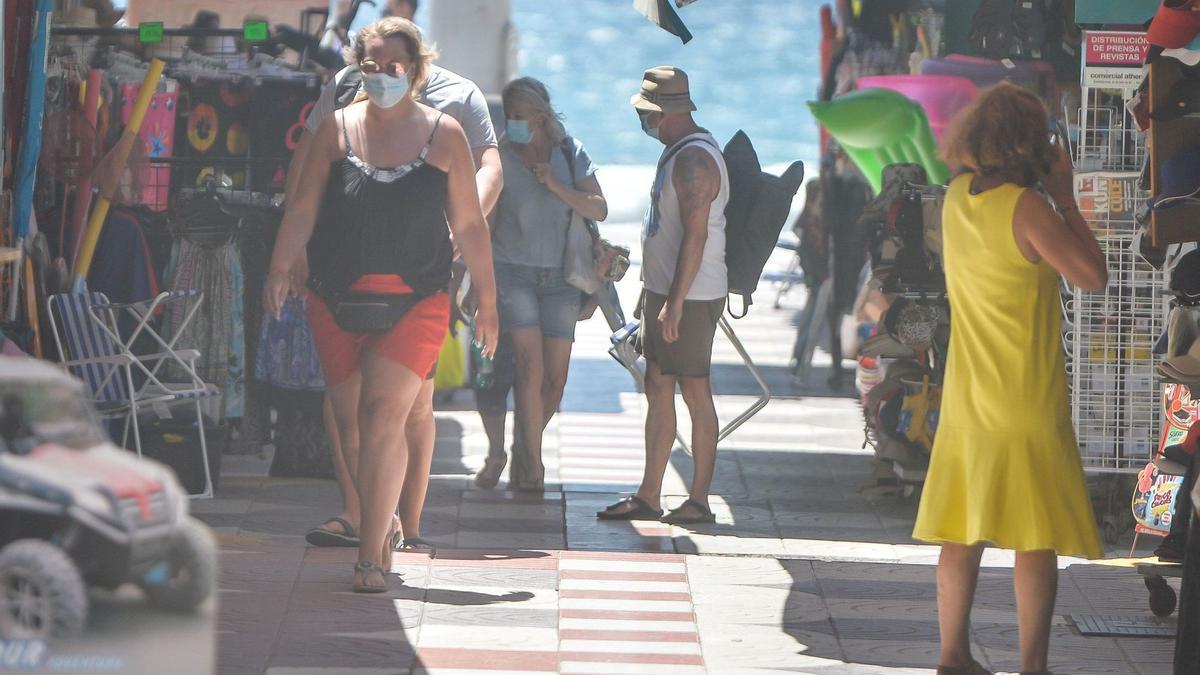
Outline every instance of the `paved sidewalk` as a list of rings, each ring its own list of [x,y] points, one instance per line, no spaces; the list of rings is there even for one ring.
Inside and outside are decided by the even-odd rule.
[[[604,332],[598,321],[582,325],[566,400],[546,435],[547,494],[534,496],[474,489],[470,479],[486,453],[486,439],[465,395],[438,413],[438,446],[422,535],[439,545],[436,555],[398,554],[391,593],[364,597],[348,591],[355,550],[307,548],[302,533],[339,509],[333,482],[264,477],[264,458],[228,457],[218,499],[193,505],[222,537],[223,565],[218,613],[219,673],[227,674],[546,672],[581,673],[931,673],[937,657],[934,567],[938,550],[910,540],[916,500],[859,488],[872,482],[872,457],[861,448],[861,413],[848,392],[828,392],[819,365],[810,386],[794,389],[786,367],[794,331],[789,322],[803,298],[796,292],[779,312],[760,304],[736,329],[780,398],[722,444],[714,489],[717,524],[692,531],[653,522],[597,522],[593,512],[635,487],[641,474],[643,405],[628,376],[604,352]],[[1170,673],[1172,640],[1080,637],[1062,616],[1077,613],[1149,617],[1145,587],[1133,570],[1065,560],[1054,631],[1052,668],[1059,673]],[[972,634],[978,659],[998,671],[1016,670],[1017,640],[1010,554],[987,552]],[[721,419],[730,419],[754,399],[754,387],[731,349],[718,338],[715,385]],[[667,507],[683,501],[691,462],[677,450],[666,484]]]

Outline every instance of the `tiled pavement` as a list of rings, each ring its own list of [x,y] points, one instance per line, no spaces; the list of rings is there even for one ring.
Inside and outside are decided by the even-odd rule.
[[[482,428],[464,396],[439,414],[438,450],[422,534],[440,547],[436,555],[398,554],[389,594],[363,597],[348,592],[354,550],[306,548],[301,534],[337,509],[337,492],[330,481],[264,478],[262,458],[229,457],[218,499],[193,506],[221,534],[223,565],[218,602],[218,671],[223,674],[550,672],[579,673],[930,673],[937,656],[934,567],[937,549],[914,544],[909,536],[916,502],[893,495],[860,493],[873,468],[861,448],[860,414],[853,400],[815,384],[794,390],[786,372],[796,296],[778,313],[765,303],[735,327],[781,397],[722,445],[714,488],[717,524],[691,531],[655,523],[606,523],[595,520],[594,511],[633,488],[640,476],[642,404],[627,377],[605,354],[600,322],[581,325],[567,398],[545,437],[549,492],[536,496],[473,489],[469,478],[486,453]],[[1077,635],[1061,616],[1074,613],[1149,616],[1142,581],[1129,570],[1064,560],[1052,653],[1056,673],[1169,673],[1171,640],[1088,638]],[[978,659],[999,671],[1016,669],[1017,637],[1009,555],[988,552],[971,633]],[[732,417],[754,397],[751,384],[728,345],[718,344],[715,381],[722,420]],[[666,483],[667,507],[683,501],[690,463],[677,451]]]

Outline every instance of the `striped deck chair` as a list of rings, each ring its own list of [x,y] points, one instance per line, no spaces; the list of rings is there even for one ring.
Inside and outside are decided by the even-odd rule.
[[[176,349],[173,340],[165,340],[148,324],[160,305],[171,302],[192,301],[197,307],[202,297],[198,293],[166,291],[149,300],[136,303],[110,303],[104,294],[95,292],[63,294],[50,297],[46,303],[56,347],[63,357],[62,368],[85,383],[101,418],[123,420],[122,445],[126,447],[132,430],[133,449],[141,456],[142,449],[138,415],[150,410],[161,413],[185,403],[194,408],[205,478],[203,491],[192,497],[212,497],[213,491],[204,430],[203,400],[220,394],[217,388],[202,381],[196,373],[195,362],[200,355],[196,350]],[[164,382],[158,372],[167,362],[187,374],[184,382]],[[127,337],[123,337],[118,329],[117,314],[129,312],[137,322],[137,328]],[[149,336],[161,351],[147,354],[135,354],[132,347],[142,335]],[[188,315],[194,314],[195,305]]]

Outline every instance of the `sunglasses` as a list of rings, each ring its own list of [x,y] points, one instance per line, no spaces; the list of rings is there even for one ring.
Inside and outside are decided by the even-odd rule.
[[[382,73],[394,77],[399,78],[405,73],[406,69],[402,63],[396,61],[383,65],[373,60],[368,59],[360,62],[359,65],[360,71],[364,74],[378,74]]]

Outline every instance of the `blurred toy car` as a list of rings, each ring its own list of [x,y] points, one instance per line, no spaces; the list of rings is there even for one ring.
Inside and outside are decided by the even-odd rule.
[[[191,611],[211,595],[215,580],[216,550],[214,538],[206,526],[188,515],[188,498],[172,472],[163,465],[114,446],[100,426],[80,383],[46,362],[0,356],[0,639],[69,637],[83,629],[88,611],[87,585],[112,589],[131,581],[143,588],[150,605],[174,611]]]

